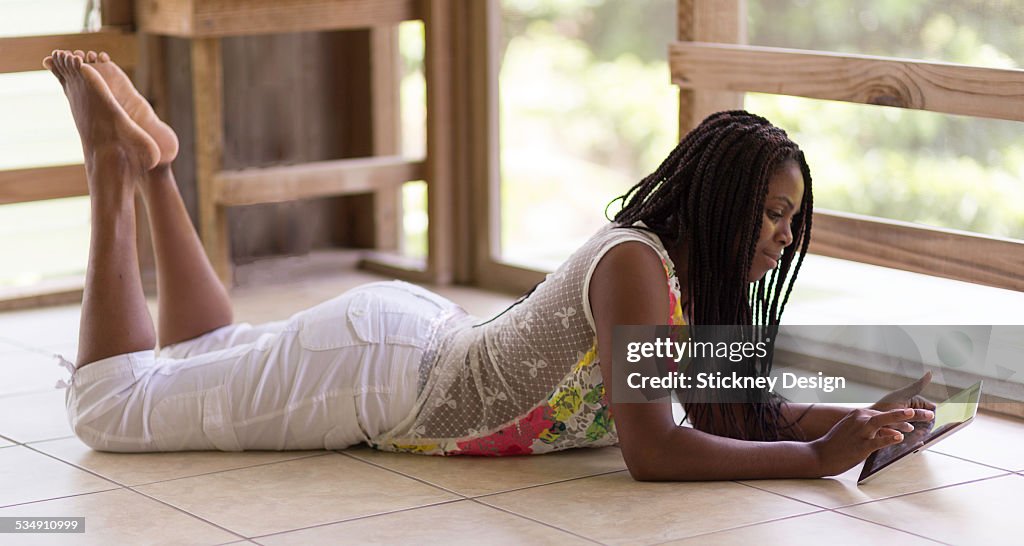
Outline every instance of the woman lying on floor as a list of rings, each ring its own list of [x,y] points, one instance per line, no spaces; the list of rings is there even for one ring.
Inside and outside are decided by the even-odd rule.
[[[622,196],[623,209],[547,279],[504,313],[483,324],[454,303],[421,287],[398,281],[369,283],[280,321],[255,326],[233,322],[229,298],[210,265],[186,213],[170,168],[179,142],[106,54],[57,51],[43,61],[63,85],[82,141],[92,209],[91,243],[82,310],[79,350],[66,400],[74,433],[95,450],[113,451],[342,449],[361,442],[382,450],[445,455],[515,455],[618,444],[632,476],[640,480],[692,480],[824,476],[844,472],[914,427],[907,421],[932,419],[931,404],[916,396],[926,378],[864,410],[798,405],[768,395],[765,403],[687,408],[694,429],[674,422],[670,404],[616,404],[611,392],[612,326],[620,324],[777,324],[808,245],[812,215],[811,178],[801,150],[764,118],[739,111],[716,113],[687,135],[657,170]],[[133,195],[140,190],[148,211],[158,273],[159,342],[145,302],[138,269]]]

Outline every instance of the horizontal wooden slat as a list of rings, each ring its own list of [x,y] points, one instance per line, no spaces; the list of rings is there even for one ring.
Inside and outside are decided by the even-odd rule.
[[[11,170],[0,170],[0,204],[7,204],[79,196],[88,194],[85,170],[83,164]]]
[[[907,108],[938,112],[1009,120],[1024,121],[1024,70],[986,68],[933,62],[750,46],[689,42],[676,42],[670,46],[670,65],[673,82],[685,89],[757,92]]]
[[[908,223],[829,211],[815,210],[810,251],[817,254],[1012,290],[1024,292],[1024,242],[983,236],[957,231],[925,227]]]
[[[363,270],[397,279],[420,284],[431,284],[432,280],[426,269],[426,260],[413,258],[392,252],[367,250],[363,252],[363,256],[357,266]]]
[[[317,197],[364,193],[423,178],[424,168],[423,161],[394,156],[376,157],[316,162],[297,165],[219,172],[214,179],[218,205],[234,206],[287,201]]]
[[[73,275],[67,277],[44,280],[29,286],[19,287],[0,287],[0,312],[3,312],[54,305],[77,303],[82,302],[85,275]]]
[[[43,70],[42,59],[56,49],[106,51],[120,65],[126,69],[136,66],[138,55],[135,33],[113,29],[108,29],[95,32],[71,34],[16,37],[0,37],[0,73],[5,73]]]
[[[268,33],[304,32],[379,26],[420,18],[418,0],[148,0],[136,4],[136,13],[140,31],[184,37],[214,37]]]

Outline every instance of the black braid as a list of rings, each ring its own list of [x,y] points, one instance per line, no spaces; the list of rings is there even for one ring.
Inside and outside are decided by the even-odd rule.
[[[772,339],[809,245],[813,207],[810,172],[803,153],[787,134],[762,117],[741,110],[713,113],[683,139],[655,171],[610,203],[620,200],[625,204],[613,219],[618,228],[630,228],[636,221],[643,221],[648,231],[657,235],[669,248],[687,242],[687,270],[685,302],[694,325],[755,325],[768,327]],[[805,183],[802,211],[794,217],[792,227],[794,244],[787,246],[777,268],[752,285],[747,280],[761,228],[764,204],[770,178],[787,160],[798,163]],[[795,423],[785,423],[781,411],[782,397],[766,391],[749,392],[753,404],[684,404],[688,418],[699,428],[723,435],[748,439],[777,440]],[[748,366],[744,373],[768,375],[771,370],[771,353],[766,360]]]

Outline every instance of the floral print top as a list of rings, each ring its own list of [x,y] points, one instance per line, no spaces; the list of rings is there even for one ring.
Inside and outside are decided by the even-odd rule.
[[[597,447],[617,444],[615,425],[606,396],[597,353],[597,337],[585,298],[582,305],[585,313],[577,313],[575,305],[555,305],[550,308],[548,328],[568,331],[585,327],[588,335],[569,358],[567,369],[542,398],[514,417],[487,430],[470,429],[460,436],[431,434],[428,430],[437,422],[446,423],[451,420],[423,419],[423,408],[454,414],[460,407],[453,389],[421,393],[420,410],[396,428],[401,434],[388,434],[370,441],[371,446],[380,450],[438,455],[479,455],[490,456],[538,454],[578,447]],[[655,235],[637,230],[603,230],[601,249],[586,255],[593,261],[584,269],[584,292],[597,261],[615,244],[628,240],[642,240],[657,251],[661,257],[668,285],[670,315],[667,324],[684,325],[679,286],[671,260]],[[521,373],[522,383],[529,384],[558,366],[548,358],[525,358],[514,370]],[[515,389],[489,388],[484,380],[480,399],[472,398],[472,408],[498,406],[517,398]],[[526,308],[513,313],[508,324],[527,339],[539,325],[534,310]],[[465,375],[475,379],[473,357],[466,357],[459,362],[471,371]],[[544,283],[563,281],[559,270]],[[453,343],[447,350],[457,350],[458,343]],[[463,389],[471,394],[475,389]],[[474,345],[487,345],[478,341]]]

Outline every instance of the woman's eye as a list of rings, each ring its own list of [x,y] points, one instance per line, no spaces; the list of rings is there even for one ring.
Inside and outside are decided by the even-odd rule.
[[[767,211],[767,213],[766,213],[768,217],[771,221],[775,222],[782,218],[782,214],[778,212],[772,211]]]

